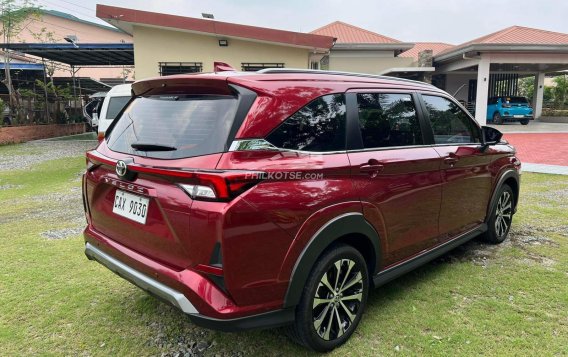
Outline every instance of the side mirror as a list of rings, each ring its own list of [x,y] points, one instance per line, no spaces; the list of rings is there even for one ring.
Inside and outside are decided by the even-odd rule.
[[[482,127],[483,143],[483,149],[484,149],[491,145],[495,145],[502,141],[503,133],[496,129],[491,127],[485,126]]]

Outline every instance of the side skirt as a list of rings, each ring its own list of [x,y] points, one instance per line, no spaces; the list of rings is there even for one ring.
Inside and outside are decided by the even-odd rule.
[[[375,287],[381,286],[398,277],[405,274],[446,253],[474,238],[487,230],[487,224],[484,223],[479,226],[447,242],[397,265],[380,272],[373,277],[373,282]]]

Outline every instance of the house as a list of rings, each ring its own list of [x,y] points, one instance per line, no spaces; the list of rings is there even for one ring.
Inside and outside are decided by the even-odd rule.
[[[568,34],[517,26],[510,27],[456,46],[439,42],[405,42],[339,21],[334,22],[308,33],[293,32],[210,20],[177,16],[102,5],[97,5],[97,16],[126,33],[133,36],[135,68],[138,79],[153,76],[213,70],[213,61],[226,62],[238,70],[251,71],[266,68],[305,68],[357,72],[379,75],[388,75],[427,81],[447,91],[465,104],[481,124],[486,122],[487,100],[491,95],[518,95],[518,82],[520,78],[535,77],[535,95],[532,101],[536,118],[541,115],[545,74],[568,70]]]

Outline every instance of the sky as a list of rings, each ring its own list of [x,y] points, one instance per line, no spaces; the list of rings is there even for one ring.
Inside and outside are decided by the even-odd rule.
[[[281,0],[277,1],[263,0],[200,0],[108,0],[104,1],[78,0],[37,0],[36,3],[44,8],[70,13],[85,20],[103,23],[95,16],[96,3],[192,17],[201,17],[202,12],[215,14],[215,20],[294,31],[308,32],[337,20],[345,22],[406,42],[444,42],[452,44],[459,44],[513,25],[525,26],[560,32],[568,33],[568,0],[385,0]]]

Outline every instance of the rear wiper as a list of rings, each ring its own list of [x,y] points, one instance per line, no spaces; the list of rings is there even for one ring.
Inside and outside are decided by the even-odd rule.
[[[178,149],[176,147],[153,143],[136,142],[131,144],[131,147],[135,149],[135,150],[144,151],[174,151]]]

